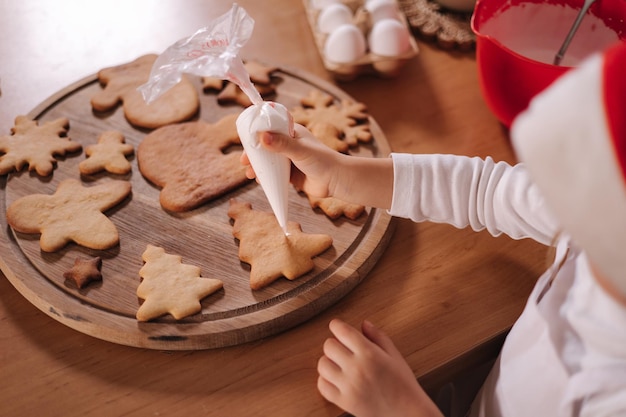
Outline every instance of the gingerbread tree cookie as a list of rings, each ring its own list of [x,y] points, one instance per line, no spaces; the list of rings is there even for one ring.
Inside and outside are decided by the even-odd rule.
[[[103,69],[98,72],[98,78],[104,89],[92,97],[91,104],[95,111],[103,112],[115,109],[120,102],[122,102],[125,115],[129,122],[137,126],[151,129],[169,124],[188,120],[196,114],[199,108],[199,99],[198,94],[194,86],[187,77],[183,76],[180,82],[167,91],[152,103],[147,104],[137,88],[148,81],[152,66],[158,55],[151,54],[140,57],[129,63]]]
[[[134,151],[133,146],[125,143],[125,138],[120,132],[114,131],[106,131],[99,136],[97,144],[91,145],[85,148],[86,159],[79,164],[79,169],[81,173],[86,175],[93,174],[104,170],[114,174],[125,174],[131,171],[131,164],[126,158],[127,155],[131,155]]]
[[[283,276],[290,280],[294,280],[313,269],[315,265],[312,258],[327,250],[332,244],[332,237],[324,234],[307,234],[303,232],[299,224],[294,222],[288,222],[288,235],[286,236],[272,213],[252,210],[251,204],[241,202],[231,199],[228,214],[230,218],[234,219],[233,234],[239,241],[239,259],[251,265],[250,278],[250,289],[257,290],[263,288]]]
[[[232,145],[241,145],[235,123],[237,113],[225,117],[214,124],[207,123],[203,121],[189,122],[162,127],[152,132],[144,138],[138,147],[137,154],[140,171],[148,180],[162,188],[160,195],[161,206],[167,210],[175,212],[184,212],[195,208],[249,181],[245,175],[245,167],[239,162],[241,151],[224,152]]]
[[[45,252],[54,252],[61,249],[71,241],[85,247],[98,250],[104,250],[116,245],[119,241],[117,228],[103,212],[115,206],[125,199],[131,193],[131,184],[126,181],[108,181],[100,185],[95,186],[83,187],[80,181],[73,179],[66,179],[59,184],[54,195],[34,194],[25,196],[14,201],[7,210],[7,222],[15,231],[30,234],[40,233],[40,247]]]
[[[82,145],[63,137],[69,127],[69,119],[61,118],[47,122],[40,126],[37,121],[32,120],[25,116],[18,116],[15,121],[15,126],[11,129],[12,135],[8,136],[0,136],[0,174],[3,175],[15,170],[20,172],[26,164],[29,170],[35,170],[39,176],[49,176],[54,169],[56,162],[55,155],[63,156],[68,152],[76,152],[82,149]]]
[[[183,264],[180,256],[166,253],[164,249],[149,244],[141,257],[145,263],[139,272],[142,281],[137,289],[137,296],[144,300],[136,314],[137,321],[148,321],[168,313],[177,320],[196,313],[201,310],[200,300],[222,288],[223,284],[221,280],[201,277],[199,267]]]
[[[294,122],[304,125],[319,139],[331,148],[344,153],[351,146],[355,146],[360,142],[370,142],[372,138],[368,123],[364,123],[368,117],[365,105],[351,100],[342,100],[340,104],[335,104],[333,97],[319,90],[313,90],[301,100],[302,106],[294,108],[292,112]]]

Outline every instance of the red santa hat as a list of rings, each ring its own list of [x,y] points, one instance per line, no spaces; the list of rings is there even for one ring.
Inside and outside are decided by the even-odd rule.
[[[591,56],[578,67],[562,76],[533,100],[526,111],[515,120],[511,129],[511,138],[519,159],[524,162],[563,229],[580,248],[584,249],[593,263],[619,292],[626,297],[626,42],[621,41],[602,53]]]

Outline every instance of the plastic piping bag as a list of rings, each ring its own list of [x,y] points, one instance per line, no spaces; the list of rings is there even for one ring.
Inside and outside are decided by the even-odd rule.
[[[155,61],[148,81],[138,88],[147,103],[151,103],[166,91],[179,82],[185,73],[198,76],[219,78],[235,83],[250,98],[252,105],[243,111],[237,119],[237,130],[244,148],[261,186],[283,231],[287,236],[287,199],[290,169],[290,161],[281,155],[265,150],[258,141],[258,132],[267,131],[285,134],[293,137],[293,120],[287,109],[279,103],[264,102],[252,83],[240,57],[239,52],[251,36],[255,22],[236,2],[228,12],[212,21],[205,27],[198,30],[191,36],[178,41],[166,49]]]

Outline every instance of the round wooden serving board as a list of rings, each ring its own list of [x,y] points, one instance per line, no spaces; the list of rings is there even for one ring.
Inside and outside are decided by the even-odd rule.
[[[333,221],[320,211],[311,208],[306,197],[290,189],[289,220],[300,223],[305,233],[323,233],[333,236],[333,247],[314,259],[315,269],[294,281],[280,279],[262,290],[252,291],[249,286],[249,266],[238,259],[238,242],[232,235],[232,224],[227,214],[229,198],[250,202],[255,210],[272,211],[261,188],[255,181],[189,212],[174,214],[164,211],[159,205],[159,189],[142,177],[133,155],[131,173],[124,176],[108,174],[81,176],[77,166],[86,156],[81,152],[60,158],[52,175],[45,178],[27,170],[0,178],[2,213],[16,199],[33,193],[53,194],[59,182],[67,178],[80,179],[85,186],[96,185],[113,178],[129,180],[132,185],[132,195],[119,205],[105,213],[118,228],[121,244],[106,251],[97,251],[71,244],[56,253],[44,253],[39,246],[39,236],[14,233],[6,222],[6,216],[0,216],[5,236],[0,243],[0,268],[21,294],[42,311],[65,325],[92,336],[124,345],[156,349],[181,350],[213,348],[239,344],[259,339],[293,327],[333,304],[355,287],[368,273],[385,249],[393,230],[392,218],[383,210],[368,208],[355,222],[344,217]],[[183,263],[200,267],[202,277],[221,279],[225,288],[203,299],[201,312],[178,321],[167,315],[149,322],[138,322],[134,316],[142,301],[136,295],[143,253],[148,244],[163,247],[167,253],[181,255]],[[125,118],[121,106],[108,114],[95,114],[91,109],[90,98],[102,88],[94,75],[64,89],[33,110],[28,116],[41,123],[63,117],[70,120],[69,137],[85,147],[96,142],[101,133],[108,130],[118,130],[135,149],[148,132],[132,127]],[[272,73],[278,80],[276,96],[268,98],[292,109],[313,89],[320,89],[340,100],[350,97],[335,86],[301,71],[283,68]],[[80,290],[62,277],[79,256],[85,258],[101,257],[103,279]],[[212,123],[229,113],[242,112],[241,105],[218,105],[215,93],[203,93],[200,79],[191,78],[199,90],[201,105],[197,118]],[[369,119],[374,142],[351,149],[352,154],[386,158],[391,150],[376,121]]]

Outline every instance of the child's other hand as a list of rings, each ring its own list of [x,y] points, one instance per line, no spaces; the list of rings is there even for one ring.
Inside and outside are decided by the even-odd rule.
[[[327,339],[323,348],[324,354],[318,362],[318,389],[325,398],[349,413],[358,417],[381,416],[391,417],[398,416],[443,416],[418,383],[412,371],[389,337],[367,321],[363,322],[361,331],[339,320],[330,321],[329,328],[335,337]]]
[[[333,169],[339,164],[338,159],[341,155],[316,139],[304,126],[295,124],[295,137],[291,137],[277,133],[261,132],[259,138],[262,146],[271,151],[281,153],[292,161],[292,167],[290,180],[296,188],[305,192],[309,195],[317,197],[326,197],[331,196],[335,180],[334,176],[337,170]],[[256,176],[244,151],[241,158],[242,164],[247,165],[246,176],[251,179]]]

